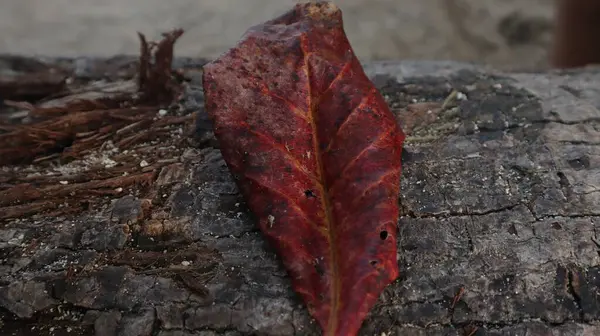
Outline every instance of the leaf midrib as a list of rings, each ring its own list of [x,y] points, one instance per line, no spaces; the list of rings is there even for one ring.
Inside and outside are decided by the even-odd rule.
[[[307,91],[308,95],[307,102],[309,121],[313,130],[312,137],[317,169],[317,176],[318,186],[322,195],[321,200],[322,207],[325,213],[325,219],[327,223],[327,238],[329,242],[329,253],[331,269],[331,289],[329,319],[326,330],[323,331],[327,335],[334,335],[337,328],[338,321],[337,317],[340,293],[340,283],[338,259],[337,249],[333,248],[336,246],[336,238],[334,230],[332,230],[333,217],[329,192],[325,187],[324,173],[324,169],[321,157],[322,153],[319,144],[319,136],[316,121],[316,104],[319,99],[313,100],[313,96],[309,66],[308,61],[310,53],[306,49],[307,40],[304,34],[301,39],[301,47],[303,54],[305,71],[307,83]]]

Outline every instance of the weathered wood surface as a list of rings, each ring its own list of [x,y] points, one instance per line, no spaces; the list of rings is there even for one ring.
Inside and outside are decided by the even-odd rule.
[[[565,73],[507,74],[456,63],[403,62],[365,65],[409,134],[406,142],[401,197],[403,216],[398,220],[400,279],[386,289],[361,330],[364,335],[600,335],[600,246],[595,243],[600,222],[600,77],[599,69]],[[172,159],[157,169],[152,186],[144,191],[126,190],[132,195],[100,196],[102,205],[71,216],[52,217],[41,215],[4,221],[0,229],[0,330],[2,335],[158,335],[162,336],[221,335],[317,335],[319,330],[293,292],[277,258],[256,229],[219,152],[202,109],[202,96],[198,74],[193,75],[182,101],[186,113],[198,111],[196,140],[181,148],[170,148],[167,140],[158,151],[142,153],[148,162]],[[460,91],[454,102],[439,107],[453,89]],[[78,62],[81,77],[91,68]],[[2,170],[0,174],[18,171],[13,167]]]

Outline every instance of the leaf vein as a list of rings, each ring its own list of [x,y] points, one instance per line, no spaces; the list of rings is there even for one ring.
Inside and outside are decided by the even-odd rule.
[[[352,117],[356,115],[358,110],[365,105],[369,98],[369,95],[365,95],[361,100],[357,106],[353,108],[343,121],[339,127],[337,128],[336,132],[331,138],[325,150],[324,149],[324,153],[326,153],[330,150],[332,145],[338,137],[340,133],[340,131],[348,122]]]
[[[289,109],[297,116],[301,118],[303,120],[309,122],[309,117],[307,117],[307,112],[302,110],[293,103],[288,99],[284,97],[280,96],[276,94],[267,87],[265,83],[261,83],[261,89],[263,93],[264,94],[268,96],[279,100],[286,104]]]
[[[259,137],[264,139],[266,144],[283,155],[286,160],[290,161],[291,164],[311,179],[312,182],[316,184],[320,184],[315,175],[311,173],[305,165],[304,165],[283,146],[278,144],[273,138],[261,132],[252,129],[248,129],[249,132]]]
[[[391,129],[386,132],[380,133],[380,135],[373,140],[364,148],[349,162],[342,168],[340,174],[332,181],[331,186],[328,190],[330,191],[333,190],[337,183],[344,177],[348,170],[354,166],[359,159],[367,153],[372,148],[382,140],[388,137],[392,130]]]
[[[321,156],[323,155],[319,149],[319,139],[315,115],[315,106],[312,104],[317,104],[318,100],[313,101],[313,96],[311,81],[311,77],[307,47],[308,42],[304,34],[301,38],[301,48],[303,55],[304,66],[307,83],[307,105],[309,109],[308,115],[310,120],[313,132],[313,147],[315,151],[315,158],[317,165],[318,176],[321,182],[320,186],[322,207],[325,214],[328,235],[326,236],[329,242],[329,255],[331,266],[331,292],[329,321],[327,323],[326,334],[330,333],[335,334],[338,327],[338,308],[341,295],[338,253],[336,247],[336,238],[334,230],[332,230],[333,216],[328,191],[325,186],[324,181],[324,170]]]
[[[327,232],[311,219],[308,215],[296,202],[292,197],[280,191],[276,188],[258,179],[258,178],[248,174],[246,174],[245,177],[250,180],[262,187],[274,193],[287,200],[291,205],[307,222],[309,224],[316,230],[323,235],[327,235]]]
[[[327,93],[333,88],[334,84],[338,82],[346,72],[350,69],[352,64],[352,60],[350,59],[345,63],[340,71],[323,92],[320,96],[324,96]]]

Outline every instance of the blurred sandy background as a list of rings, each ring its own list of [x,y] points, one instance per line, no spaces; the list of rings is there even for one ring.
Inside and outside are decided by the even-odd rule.
[[[177,45],[176,54],[182,56],[215,57],[235,43],[248,27],[278,15],[292,6],[294,0],[23,0],[0,0],[0,53],[11,53],[31,55],[62,56],[138,54],[137,30],[152,38],[174,27],[182,27],[187,31]],[[356,52],[361,60],[386,59],[439,59],[468,61],[491,64],[497,67],[525,69],[545,66],[547,52],[552,32],[553,0],[336,0],[343,11],[346,31]]]

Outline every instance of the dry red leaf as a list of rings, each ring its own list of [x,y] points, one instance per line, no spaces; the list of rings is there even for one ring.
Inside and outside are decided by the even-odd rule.
[[[383,98],[365,74],[346,37],[343,27],[341,11],[331,3],[299,4],[282,16],[250,29],[238,45],[204,68],[204,83],[207,110],[213,120],[215,133],[220,143],[222,153],[262,231],[277,250],[291,278],[295,291],[300,294],[326,335],[355,335],[381,291],[398,276],[396,240],[401,153],[404,136]]]

